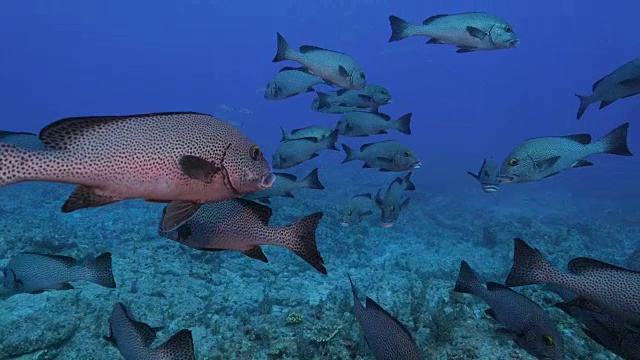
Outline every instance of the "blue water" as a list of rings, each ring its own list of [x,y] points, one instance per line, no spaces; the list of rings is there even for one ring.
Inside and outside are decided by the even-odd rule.
[[[0,303],[0,358],[114,359],[120,354],[100,337],[108,334],[107,316],[116,300],[126,302],[139,320],[162,327],[157,344],[184,327],[193,330],[197,359],[260,359],[273,358],[338,359],[373,358],[349,309],[351,302],[346,273],[356,279],[360,294],[372,297],[407,326],[428,359],[503,359],[511,356],[532,357],[492,331],[497,326],[480,314],[485,305],[469,296],[450,296],[460,261],[465,259],[489,280],[502,282],[510,269],[513,237],[524,237],[558,265],[580,255],[628,267],[639,266],[631,254],[639,249],[640,157],[593,156],[594,167],[571,170],[536,183],[503,185],[497,194],[485,195],[465,171],[476,171],[486,156],[501,162],[514,146],[531,137],[588,133],[598,138],[625,121],[631,122],[628,136],[631,153],[640,152],[639,97],[625,98],[600,111],[592,104],[579,122],[574,118],[579,102],[573,93],[588,94],[594,82],[636,56],[640,43],[635,26],[640,5],[625,1],[543,1],[524,3],[512,1],[441,2],[407,1],[185,1],[181,2],[127,1],[80,2],[66,1],[7,1],[0,3],[0,130],[36,132],[59,118],[94,115],[119,115],[171,111],[193,111],[216,114],[236,123],[271,156],[280,143],[280,126],[291,129],[317,124],[333,127],[339,116],[310,111],[313,92],[282,101],[265,101],[262,90],[278,69],[295,63],[271,63],[276,50],[276,32],[280,32],[293,47],[310,44],[350,54],[364,69],[370,83],[383,85],[393,94],[394,102],[382,109],[394,118],[412,111],[412,133],[338,139],[350,146],[394,138],[410,146],[423,163],[412,175],[417,188],[410,206],[393,228],[381,228],[377,212],[360,227],[343,228],[339,224],[348,196],[383,189],[399,174],[360,168],[359,161],[341,165],[344,153],[324,150],[319,157],[289,170],[300,177],[317,166],[326,191],[300,190],[294,199],[274,199],[274,223],[285,224],[313,211],[326,212],[318,232],[318,246],[327,264],[328,276],[324,277],[286,250],[265,247],[271,262],[266,265],[231,252],[202,254],[156,236],[160,205],[133,201],[63,215],[58,209],[73,188],[56,184],[20,184],[0,189],[0,267],[19,251],[38,251],[82,257],[112,251],[118,289],[111,290],[85,283],[76,291],[16,295]],[[434,14],[485,10],[509,21],[521,41],[516,49],[457,54],[451,45],[424,45],[425,38],[412,38],[388,44],[391,13],[416,23]],[[547,309],[562,330],[569,358],[614,359],[613,355],[584,336],[578,324],[551,306],[558,299],[535,287],[523,291]],[[434,334],[443,323],[452,326],[451,335],[438,342]],[[287,325],[285,317],[298,312],[304,317],[300,325]],[[340,329],[328,343],[315,342],[312,332],[327,336]],[[490,227],[496,238],[487,244],[483,232]],[[283,353],[266,354],[279,346],[284,346]]]

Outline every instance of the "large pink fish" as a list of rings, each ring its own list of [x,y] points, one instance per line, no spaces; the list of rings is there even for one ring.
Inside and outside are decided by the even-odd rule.
[[[118,116],[70,118],[60,120],[45,127],[38,136],[48,150],[35,151],[0,142],[0,186],[27,181],[49,181],[79,185],[62,207],[62,211],[68,212],[83,208],[96,207],[126,199],[141,198],[149,201],[170,202],[162,227],[168,232],[187,221],[203,203],[221,201],[270,187],[276,179],[259,147],[236,128],[210,115],[187,112]]]

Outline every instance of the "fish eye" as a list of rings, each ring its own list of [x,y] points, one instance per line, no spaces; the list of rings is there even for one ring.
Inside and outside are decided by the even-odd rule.
[[[547,346],[551,346],[555,343],[554,342],[553,338],[549,335],[544,335],[543,338],[544,342]]]
[[[411,152],[405,152],[404,155],[406,157],[410,157],[411,156]]]
[[[256,145],[254,145],[250,147],[249,156],[254,160],[258,160],[259,156],[260,156],[261,152],[260,148]]]
[[[518,159],[514,158],[512,158],[508,161],[508,165],[513,167],[518,165],[519,163]]]
[[[506,31],[504,32],[511,33],[513,32],[513,30],[510,26],[506,25],[508,26],[505,26],[504,30]]]
[[[352,212],[350,209],[347,213],[348,216],[352,216]]]
[[[361,73],[360,76],[363,80],[364,79],[366,78],[366,75],[363,73]]]

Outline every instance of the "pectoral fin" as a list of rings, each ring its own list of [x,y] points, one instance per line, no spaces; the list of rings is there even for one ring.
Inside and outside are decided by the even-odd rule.
[[[621,85],[627,87],[637,88],[640,87],[640,78],[631,78],[633,79],[628,79],[620,82],[619,85]]]
[[[195,156],[190,155],[186,155],[181,157],[178,161],[178,163],[183,173],[192,179],[202,181],[210,184],[213,180],[213,176],[220,172],[221,168],[206,160],[202,158]]]
[[[543,171],[550,168],[556,164],[560,158],[560,156],[555,156],[536,162],[535,164],[538,170]]]
[[[348,71],[341,65],[339,65],[338,72],[339,70],[339,75],[344,78],[349,78],[350,76]]]
[[[485,40],[483,39],[487,36],[487,32],[484,31],[472,26],[467,26],[466,29],[467,31],[471,36],[476,38],[480,40]]]
[[[161,230],[164,232],[169,232],[174,230],[188,221],[200,208],[202,204],[185,201],[173,201],[166,206],[162,219],[161,226]]]

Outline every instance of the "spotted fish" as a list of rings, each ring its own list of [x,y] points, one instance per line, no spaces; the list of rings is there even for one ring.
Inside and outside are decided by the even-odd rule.
[[[640,276],[640,272],[630,270],[589,258],[579,257],[570,261],[568,265],[569,274],[562,272],[548,262],[538,250],[531,247],[520,239],[515,239],[514,262],[505,284],[510,287],[534,284],[545,284],[558,286],[570,291],[599,307],[603,311],[624,321],[635,328],[640,328]]]
[[[486,193],[493,193],[497,192],[499,187],[500,181],[500,176],[498,167],[494,159],[490,159],[488,162],[485,158],[480,169],[477,174],[475,174],[469,171],[467,173],[479,182],[482,190]]]
[[[318,212],[307,216],[296,222],[283,227],[273,227],[268,225],[272,212],[271,208],[246,199],[234,199],[223,202],[206,204],[187,222],[174,231],[167,233],[160,230],[159,235],[193,248],[206,251],[231,250],[242,252],[247,256],[265,262],[269,262],[260,246],[265,245],[273,245],[285,247],[306,261],[322,274],[327,274],[323,259],[317,249],[315,231],[324,213]]]
[[[365,144],[360,147],[360,151],[356,151],[344,144],[341,144],[346,154],[346,158],[341,162],[344,163],[354,160],[360,160],[364,161],[363,168],[378,168],[382,171],[389,171],[400,172],[420,168],[421,162],[411,150],[405,145],[393,140],[388,140],[375,143]]]
[[[156,348],[152,349],[150,347],[156,338],[156,332],[160,329],[151,327],[145,323],[134,320],[123,303],[119,302],[115,304],[109,319],[110,336],[104,338],[117,348],[125,360],[195,360],[193,341],[191,331],[185,329],[178,332],[167,341]]]
[[[46,126],[38,136],[46,147],[47,151],[31,151],[0,142],[0,186],[26,181],[50,181],[79,185],[62,207],[62,211],[68,212],[83,208],[100,206],[126,199],[140,198],[158,202],[171,202],[163,226],[166,231],[178,226],[195,213],[202,203],[226,200],[250,192],[270,187],[275,179],[267,162],[258,146],[237,129],[225,122],[210,115],[194,113],[159,113],[139,115],[71,118],[63,119]]]
[[[29,252],[25,252],[16,255],[11,259],[3,271],[4,277],[4,287],[14,293],[40,293],[46,290],[66,290],[75,288],[69,282],[82,281],[89,281],[108,288],[115,288],[116,284],[112,272],[111,253],[105,253],[84,263],[79,262],[75,259],[67,256],[43,254]]]
[[[382,198],[380,189],[376,195],[375,200],[376,206],[381,210],[381,219],[383,227],[392,227],[394,223],[398,218],[402,210],[406,209],[411,199],[403,196],[406,191],[414,191],[416,188],[410,178],[412,173],[410,172],[403,178],[398,177],[389,184],[386,192]]]
[[[537,304],[526,297],[498,283],[490,282],[486,284],[486,288],[480,284],[479,279],[466,261],[462,261],[458,278],[454,290],[455,292],[471,294],[482,299],[490,308],[485,312],[506,328],[498,330],[511,337],[519,346],[538,359],[557,360],[564,359],[564,346],[562,336],[544,310]]]
[[[424,360],[424,356],[418,348],[406,327],[370,298],[366,296],[366,307],[361,304],[358,298],[356,289],[350,277],[349,279],[354,300],[354,305],[351,311],[354,316],[360,324],[366,341],[376,360]]]

